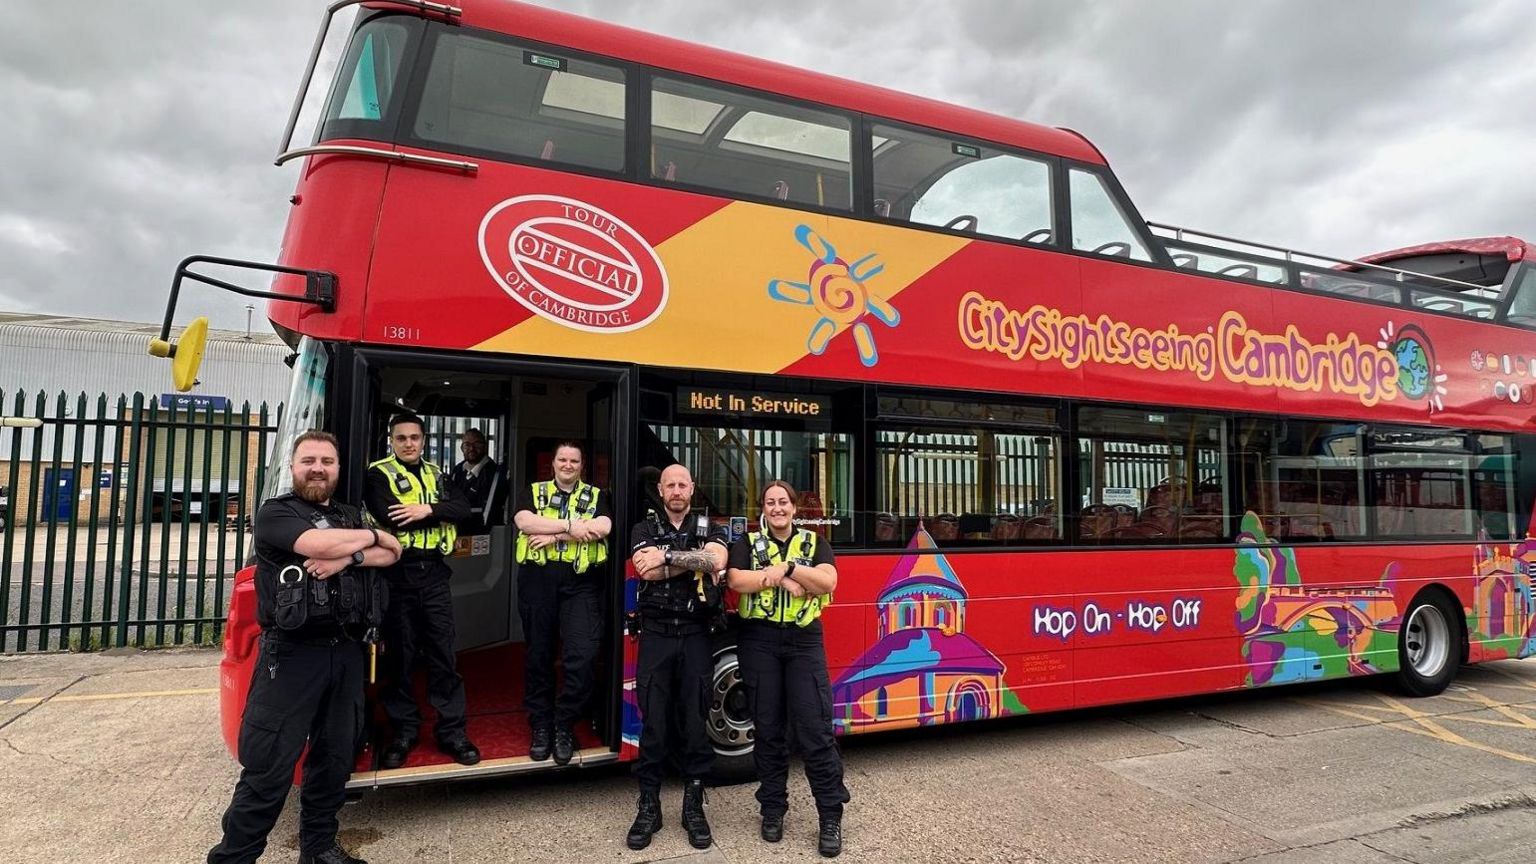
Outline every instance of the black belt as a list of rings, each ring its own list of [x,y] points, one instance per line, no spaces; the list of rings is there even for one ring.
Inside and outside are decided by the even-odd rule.
[[[659,619],[641,614],[641,632],[670,636],[684,636],[709,632],[709,622],[693,619],[673,618]]]
[[[743,623],[764,626],[782,630],[788,630],[792,629],[810,631],[814,628],[819,628],[820,618],[818,617],[802,625],[794,621],[782,622],[773,621],[763,618],[742,618]]]
[[[263,631],[262,636],[266,640],[280,643],[313,647],[330,647],[355,641],[342,632],[336,632],[328,635],[322,634],[309,634],[272,629]]]

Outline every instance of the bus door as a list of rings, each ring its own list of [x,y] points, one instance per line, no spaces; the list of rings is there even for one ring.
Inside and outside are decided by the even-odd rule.
[[[370,461],[389,454],[387,420],[396,413],[411,412],[421,416],[426,426],[425,458],[449,473],[464,459],[463,441],[477,431],[498,474],[480,514],[461,527],[450,559],[460,674],[464,677],[469,706],[469,735],[481,748],[484,762],[474,770],[447,763],[441,767],[458,777],[548,767],[553,763],[527,763],[526,719],[522,716],[524,636],[519,612],[514,517],[522,492],[535,482],[550,479],[554,452],[559,443],[573,440],[584,449],[583,479],[611,492],[617,472],[616,413],[624,375],[616,370],[587,370],[563,364],[527,363],[484,358],[425,358],[391,353],[383,363],[382,352],[362,351],[369,362],[367,409],[357,419],[367,431]],[[617,624],[605,636],[589,727],[577,729],[583,761],[613,759],[618,746],[619,685]],[[620,621],[624,525],[630,509],[613,496],[615,532],[607,566],[611,619]],[[415,754],[399,779],[390,771],[377,772],[376,783],[413,782],[423,776]],[[437,758],[432,748],[416,748],[425,759]]]

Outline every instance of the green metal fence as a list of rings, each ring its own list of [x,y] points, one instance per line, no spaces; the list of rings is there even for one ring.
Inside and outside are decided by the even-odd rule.
[[[234,576],[249,554],[251,517],[267,471],[267,459],[282,410],[204,399],[184,406],[171,399],[138,393],[114,398],[0,392],[0,416],[36,419],[39,425],[13,425],[0,432],[0,653],[69,649],[218,643]]]

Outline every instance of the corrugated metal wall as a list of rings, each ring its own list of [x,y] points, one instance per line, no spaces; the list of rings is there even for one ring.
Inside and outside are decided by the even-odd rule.
[[[38,392],[47,395],[48,413],[53,414],[59,392],[68,394],[67,404],[72,410],[80,393],[87,393],[90,410],[94,411],[97,394],[108,393],[115,405],[115,395],[143,392],[149,400],[173,392],[168,361],[147,355],[147,341],[159,328],[141,323],[8,315],[0,317],[0,391],[7,393],[0,415],[13,413],[15,393],[26,393],[25,414],[33,414]],[[227,397],[237,410],[246,401],[256,410],[264,401],[273,412],[286,397],[292,371],[281,361],[290,350],[270,335],[247,340],[229,331],[213,331],[210,335],[194,395]],[[0,458],[9,457],[9,436],[0,436]],[[52,442],[43,443],[46,453]]]

